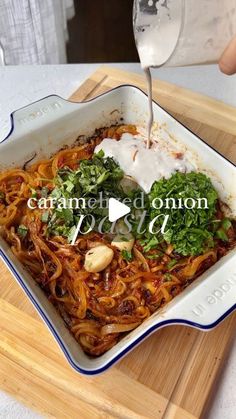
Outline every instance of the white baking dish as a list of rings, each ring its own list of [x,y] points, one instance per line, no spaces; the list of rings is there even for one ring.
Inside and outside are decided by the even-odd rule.
[[[88,375],[100,373],[104,371],[132,349],[153,332],[162,327],[174,324],[184,324],[204,330],[209,330],[218,324],[236,308],[236,250],[232,251],[208,270],[181,294],[161,310],[155,313],[136,329],[128,334],[115,346],[106,353],[98,358],[91,358],[85,354],[68,330],[60,316],[36,283],[24,269],[19,261],[14,257],[6,243],[0,237],[0,255],[36,308],[58,342],[66,357],[75,370]],[[147,96],[140,90],[132,86],[121,86],[86,103],[72,103],[54,95],[45,98],[11,114],[12,126],[10,133],[0,144],[0,170],[21,165],[37,152],[37,158],[47,157],[61,148],[64,144],[72,144],[79,135],[91,135],[95,128],[109,125],[122,119],[125,123],[142,125],[147,117]],[[155,103],[154,105],[155,121],[165,126],[196,159],[199,169],[206,172],[210,175],[222,198],[231,206],[234,216],[236,215],[236,167],[188,130]]]

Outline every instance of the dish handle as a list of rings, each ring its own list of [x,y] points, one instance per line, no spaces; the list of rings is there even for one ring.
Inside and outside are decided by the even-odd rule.
[[[188,324],[191,326],[206,330],[214,327],[224,319],[228,315],[236,309],[236,252],[233,250],[207,271],[182,294],[179,296],[179,300],[175,303],[173,299],[173,306],[168,314],[168,319],[175,319],[174,323]]]
[[[0,143],[4,142],[6,140],[10,141],[19,136],[25,133],[25,131],[35,130],[43,125],[46,125],[56,121],[61,118],[77,109],[84,105],[81,103],[71,102],[57,95],[51,95],[41,99],[12,112],[10,116],[11,120],[11,126],[10,131],[8,134]]]

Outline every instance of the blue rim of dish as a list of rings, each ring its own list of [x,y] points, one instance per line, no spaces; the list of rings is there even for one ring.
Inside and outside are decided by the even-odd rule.
[[[73,359],[60,336],[55,329],[53,324],[48,317],[45,311],[39,305],[32,293],[26,285],[22,276],[18,273],[16,269],[4,252],[0,248],[0,256],[5,263],[35,307],[49,329],[56,340],[70,365],[78,372],[84,375],[91,376],[99,374],[104,372],[126,355],[147,337],[157,330],[165,326],[173,325],[175,324],[188,326],[207,331],[212,329],[220,323],[236,309],[236,303],[231,307],[213,323],[206,325],[202,325],[198,323],[178,318],[169,320],[165,320],[160,323],[152,326],[133,342],[113,358],[100,368],[89,370],[80,367]],[[187,127],[176,119],[155,101],[152,101],[157,105],[172,118],[195,136],[202,142],[234,167],[236,167],[236,165],[207,143]],[[146,93],[137,87],[129,84],[123,84],[82,103],[88,103],[98,98],[106,95],[113,91],[122,87],[131,87],[139,91],[147,97]],[[13,112],[10,114],[11,128],[8,134],[0,143],[0,145],[9,138],[14,129],[14,114],[17,110]],[[77,103],[65,99],[57,95],[49,95],[30,104],[33,104],[50,97],[58,97],[66,102]],[[27,105],[19,109],[20,110],[28,107],[30,105]]]

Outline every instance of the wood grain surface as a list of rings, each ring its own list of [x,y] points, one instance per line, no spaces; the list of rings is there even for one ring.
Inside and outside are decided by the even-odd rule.
[[[65,359],[53,338],[20,288],[4,265],[0,261],[0,388],[8,392],[27,405],[40,412],[46,417],[57,418],[144,418],[187,419],[202,418],[207,411],[215,386],[229,349],[236,327],[236,314],[232,315],[213,331],[206,333],[182,326],[173,326],[160,330],[150,337],[124,359],[106,373],[96,377],[85,377],[74,372]],[[236,110],[229,106],[165,82],[154,81],[154,98],[166,109],[192,130],[235,163],[236,159]],[[102,67],[83,84],[73,95],[71,99],[75,101],[85,100],[123,83],[133,84],[145,89],[145,84],[142,76],[106,67]]]

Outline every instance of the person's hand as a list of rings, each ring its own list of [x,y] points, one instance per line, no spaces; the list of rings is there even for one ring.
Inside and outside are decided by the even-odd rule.
[[[232,75],[236,73],[236,37],[231,40],[231,41],[223,53],[220,59],[219,63],[219,67],[221,71],[225,74],[230,75]]]

